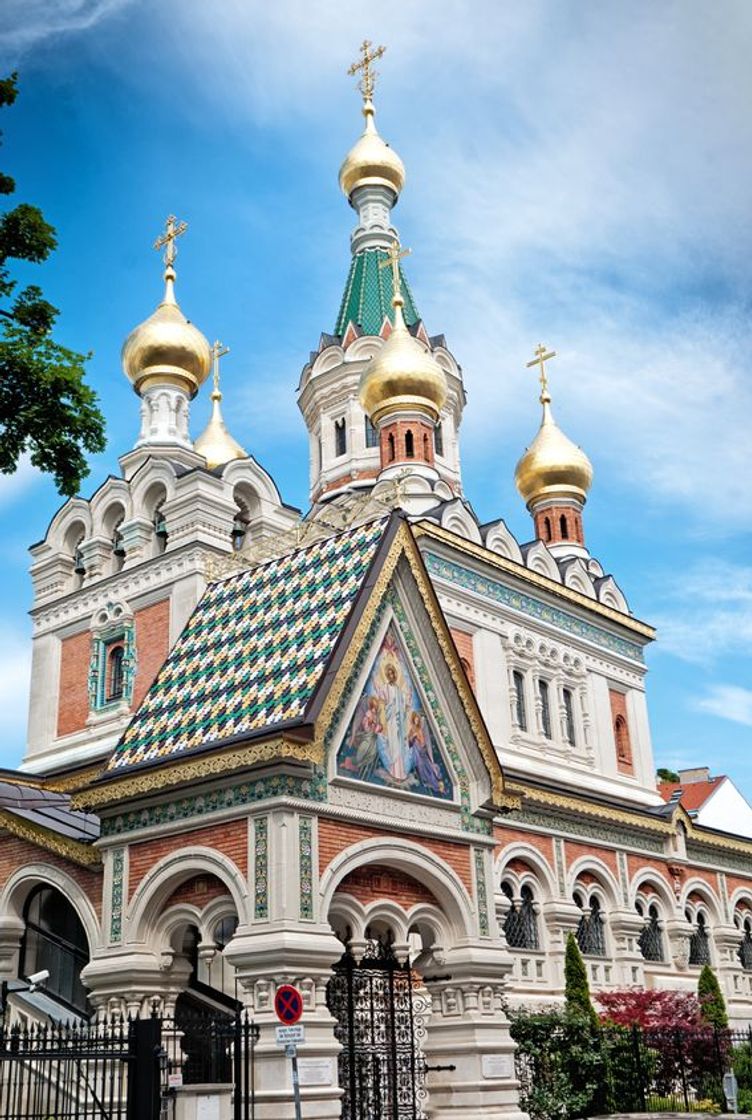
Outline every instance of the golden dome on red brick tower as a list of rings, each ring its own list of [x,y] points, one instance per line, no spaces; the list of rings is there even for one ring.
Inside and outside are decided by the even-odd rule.
[[[584,451],[565,435],[554,419],[544,362],[555,356],[555,352],[547,352],[542,343],[536,350],[536,356],[527,366],[540,366],[542,419],[537,435],[516,466],[515,481],[518,490],[534,518],[537,536],[545,542],[556,546],[574,544],[584,547],[584,537],[581,516],[593,478],[592,464]]]

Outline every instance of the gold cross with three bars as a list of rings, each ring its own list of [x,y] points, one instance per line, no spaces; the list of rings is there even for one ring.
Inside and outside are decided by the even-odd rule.
[[[546,362],[556,357],[556,351],[547,351],[545,345],[540,343],[534,352],[536,356],[526,364],[526,368],[530,368],[538,366],[540,370],[539,378],[541,386],[541,398],[548,395],[548,380],[545,367]]]
[[[371,68],[371,63],[382,57],[386,50],[385,46],[380,46],[371,51],[371,41],[365,39],[360,48],[362,59],[352,64],[347,71],[348,75],[354,76],[362,69],[363,75],[359,85],[360,92],[366,100],[371,100],[373,94],[377,72]]]
[[[387,251],[387,259],[379,262],[379,268],[382,269],[388,267],[392,268],[393,290],[393,297],[401,298],[401,282],[399,264],[401,260],[411,253],[411,248],[402,249],[399,240],[395,238]]]
[[[169,215],[165,224],[165,233],[160,235],[154,243],[154,249],[159,250],[165,246],[164,262],[167,267],[172,267],[177,254],[176,239],[184,233],[188,227],[186,222],[178,220],[174,215]]]
[[[225,346],[217,339],[211,348],[210,352],[213,360],[213,384],[214,392],[219,392],[220,370],[219,364],[222,357],[230,352],[230,348]]]

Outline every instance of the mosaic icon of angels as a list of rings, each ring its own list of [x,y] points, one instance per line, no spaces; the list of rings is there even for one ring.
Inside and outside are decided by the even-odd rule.
[[[339,774],[379,785],[448,800],[453,799],[453,785],[448,770],[430,727],[405,656],[399,643],[394,628],[390,625],[375,661],[339,752],[337,767]]]

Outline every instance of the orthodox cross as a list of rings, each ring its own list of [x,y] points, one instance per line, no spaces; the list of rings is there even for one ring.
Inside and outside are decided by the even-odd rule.
[[[219,368],[220,359],[225,355],[230,352],[230,348],[225,346],[217,339],[211,348],[210,352],[213,360],[213,383],[214,393],[219,392],[220,369]]]
[[[372,100],[377,72],[371,68],[371,63],[382,57],[386,49],[384,46],[380,46],[371,51],[372,42],[366,39],[361,46],[362,59],[352,64],[347,71],[348,75],[354,76],[362,69],[363,74],[358,86],[365,100]]]
[[[386,251],[387,255],[387,259],[379,262],[379,268],[391,267],[393,280],[393,294],[394,298],[401,298],[400,261],[412,252],[410,248],[403,249],[396,238]]]
[[[546,362],[556,357],[556,351],[547,351],[545,345],[540,343],[534,352],[536,356],[526,364],[526,368],[531,368],[539,365],[540,371],[539,378],[541,386],[541,399],[548,396],[548,380],[545,367]]]
[[[165,233],[159,236],[154,244],[154,248],[158,250],[165,246],[164,262],[168,269],[172,267],[177,254],[176,239],[184,233],[187,229],[187,223],[183,221],[179,221],[174,215],[169,215],[166,221]]]

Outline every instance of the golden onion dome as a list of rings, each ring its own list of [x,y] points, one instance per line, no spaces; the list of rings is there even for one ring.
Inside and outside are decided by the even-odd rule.
[[[541,500],[559,497],[575,498],[584,503],[593,480],[593,466],[584,451],[570,440],[556,424],[550,406],[550,396],[545,392],[540,396],[543,407],[543,418],[537,435],[516,466],[515,481],[518,491],[530,509]]]
[[[125,341],[122,352],[123,369],[138,394],[151,385],[170,384],[184,389],[193,397],[207,377],[211,367],[211,354],[208,341],[198,329],[185,318],[175,298],[174,289],[175,271],[169,265],[165,272],[166,288],[164,298],[153,314],[134,329]]]
[[[365,128],[361,136],[345,158],[339,173],[339,182],[344,194],[349,198],[354,190],[360,186],[385,186],[391,188],[398,196],[404,185],[406,174],[404,165],[400,157],[381,137],[376,129],[374,117],[375,113],[373,103],[368,97],[364,103],[362,112],[365,118]]]
[[[394,324],[390,334],[379,353],[370,360],[361,377],[359,390],[360,402],[375,426],[385,417],[397,411],[408,410],[421,412],[437,423],[447,396],[447,380],[444,372],[434,357],[410,333],[406,326],[402,310],[403,300],[399,293],[393,298]]]
[[[223,419],[220,404],[223,395],[216,387],[211,395],[212,405],[212,414],[207,426],[194,442],[194,449],[206,459],[208,469],[213,469],[232,460],[248,458],[248,454],[230,434]]]

